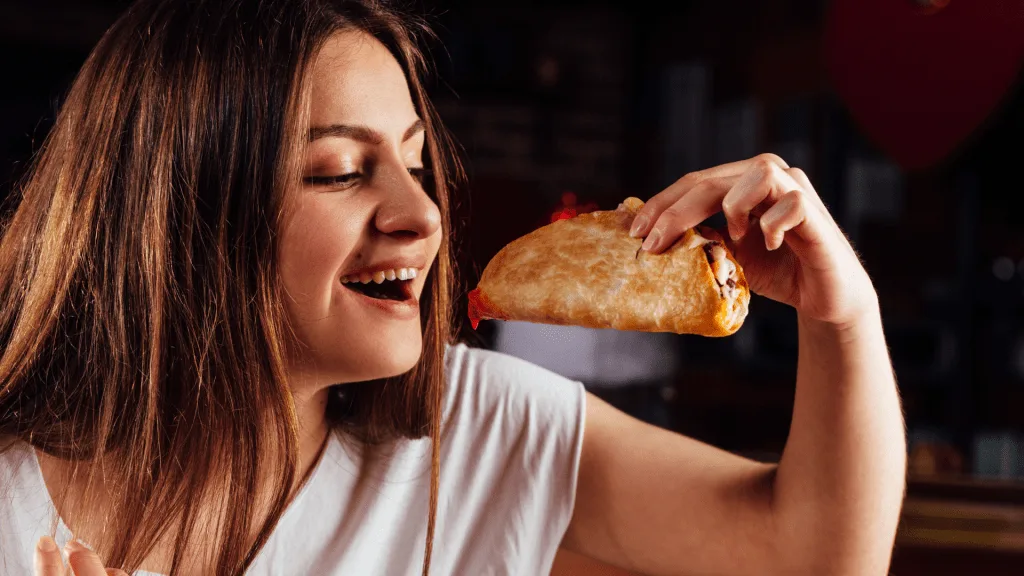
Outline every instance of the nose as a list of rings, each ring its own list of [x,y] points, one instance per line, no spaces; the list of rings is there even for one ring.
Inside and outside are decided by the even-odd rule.
[[[431,236],[441,228],[441,219],[439,209],[433,200],[423,189],[420,183],[401,165],[389,171],[393,173],[384,186],[384,199],[378,208],[374,222],[377,229],[382,233],[393,236],[412,238],[426,238]]]

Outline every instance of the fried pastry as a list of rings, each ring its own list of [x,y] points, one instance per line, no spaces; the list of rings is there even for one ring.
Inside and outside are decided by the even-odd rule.
[[[639,331],[725,336],[737,331],[746,317],[750,294],[742,269],[716,233],[708,229],[690,229],[670,248],[658,255],[639,250],[642,240],[629,236],[629,229],[644,201],[630,197],[615,210],[590,212],[544,226],[510,243],[495,255],[485,268],[477,288],[469,293],[469,315],[475,329],[481,319],[499,319]]]

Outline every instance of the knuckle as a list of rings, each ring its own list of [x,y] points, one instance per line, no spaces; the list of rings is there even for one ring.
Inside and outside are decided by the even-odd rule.
[[[800,182],[808,180],[806,173],[802,169],[798,168],[790,168],[785,171],[794,179]]]
[[[753,168],[761,179],[764,180],[773,178],[776,172],[780,167],[771,160],[762,155],[756,158],[753,164]]]
[[[758,155],[757,159],[761,162],[768,164],[770,164],[774,167],[779,168],[788,168],[788,164],[779,156],[773,153],[763,153]]]
[[[722,178],[713,178],[704,176],[694,187],[704,190],[721,188],[725,186],[726,180]]]
[[[716,179],[704,179],[694,183],[687,193],[687,195],[693,195],[702,196],[707,192],[716,187]]]
[[[700,183],[706,179],[706,176],[704,172],[698,170],[687,174],[682,177],[678,182],[692,186],[696,185]]]
[[[809,202],[808,197],[806,192],[798,189],[788,193],[791,204],[790,209],[800,212],[805,210]]]
[[[740,212],[739,208],[737,204],[737,198],[733,195],[726,195],[723,199],[721,204],[723,212],[724,212],[728,215],[732,215]]]

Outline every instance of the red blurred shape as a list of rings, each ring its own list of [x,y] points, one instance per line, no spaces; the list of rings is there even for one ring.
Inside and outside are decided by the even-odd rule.
[[[573,208],[564,208],[552,214],[551,218],[551,222],[554,222],[558,220],[570,219],[577,215],[577,211]]]
[[[1017,78],[1024,54],[1024,3],[1020,0],[933,0],[929,2],[886,0],[834,0],[826,26],[825,49],[829,72],[835,88],[860,127],[887,154],[908,169],[927,168],[948,156],[992,113]]]
[[[931,14],[946,7],[950,2],[950,0],[909,0],[915,4],[918,11],[925,14]]]

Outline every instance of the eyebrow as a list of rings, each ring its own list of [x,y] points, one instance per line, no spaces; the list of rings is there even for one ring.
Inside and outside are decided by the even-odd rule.
[[[385,142],[385,136],[381,133],[366,126],[356,125],[333,124],[325,126],[312,127],[309,132],[309,141],[311,142],[321,138],[330,137],[346,138],[376,145]],[[422,119],[417,119],[403,134],[401,142],[406,142],[421,132],[425,131],[425,125]]]

